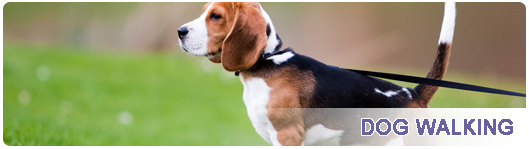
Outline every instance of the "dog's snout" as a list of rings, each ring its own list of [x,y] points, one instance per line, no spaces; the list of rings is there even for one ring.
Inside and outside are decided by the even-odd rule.
[[[181,26],[183,27],[178,28],[178,32],[179,36],[180,39],[184,38],[188,33],[188,28],[185,26]]]

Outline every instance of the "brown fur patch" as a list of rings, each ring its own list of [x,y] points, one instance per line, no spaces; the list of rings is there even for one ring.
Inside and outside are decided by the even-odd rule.
[[[219,50],[222,46],[223,42],[230,31],[232,25],[235,17],[235,13],[230,3],[222,3],[216,2],[207,13],[205,23],[206,21],[206,26],[208,34],[208,53],[212,53],[214,54],[220,52]],[[209,17],[213,14],[219,15],[222,17],[217,20],[213,20]],[[214,59],[216,60],[212,62],[220,63],[220,59]],[[204,10],[208,7],[206,6]]]
[[[416,101],[412,101],[410,102],[409,102],[405,105],[406,106],[401,108],[405,108],[428,108],[428,105],[426,105],[426,107],[423,106],[425,105],[423,105]]]
[[[436,58],[434,63],[426,78],[438,80],[442,80],[446,72],[449,62],[450,53],[451,49],[451,44],[449,43],[440,43],[438,47],[438,50]],[[419,95],[419,101],[420,107],[426,108],[431,100],[431,99],[439,87],[435,86],[419,84],[415,89]]]
[[[234,22],[229,32],[222,45],[221,61],[225,70],[230,71],[236,71],[248,69],[254,65],[261,53],[267,45],[266,26],[267,25],[266,21],[262,15],[260,9],[260,5],[257,3],[234,3],[235,19],[231,22]]]
[[[278,133],[278,141],[283,145],[301,145],[305,134],[305,126],[303,116],[303,107],[305,107],[303,103],[307,103],[314,93],[315,79],[311,72],[302,72],[293,66],[286,66],[265,78],[265,80],[271,89],[269,102],[267,106],[269,119]]]

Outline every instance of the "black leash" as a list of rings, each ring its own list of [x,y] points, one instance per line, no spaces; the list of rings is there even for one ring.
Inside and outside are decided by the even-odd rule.
[[[508,91],[491,88],[484,87],[472,85],[453,82],[440,80],[437,80],[425,78],[410,76],[395,74],[376,72],[360,70],[349,69],[345,69],[347,70],[358,73],[364,75],[383,78],[395,80],[422,84],[443,87],[452,88],[465,90],[481,92],[499,94],[516,96],[525,97],[527,96],[525,94]]]

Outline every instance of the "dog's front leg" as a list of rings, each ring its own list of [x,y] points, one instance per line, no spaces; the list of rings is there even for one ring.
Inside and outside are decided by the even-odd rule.
[[[268,117],[274,128],[277,133],[277,136],[271,136],[271,137],[277,139],[273,141],[273,145],[292,146],[298,146],[303,145],[303,139],[305,134],[304,125],[301,109],[297,108],[269,108]]]

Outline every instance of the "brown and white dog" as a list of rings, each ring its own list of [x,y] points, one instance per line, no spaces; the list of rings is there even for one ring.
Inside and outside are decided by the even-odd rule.
[[[181,26],[178,30],[180,45],[185,51],[197,56],[207,56],[213,63],[221,63],[225,70],[238,73],[244,87],[243,98],[250,119],[258,134],[269,143],[275,145],[347,145],[362,144],[367,141],[355,141],[352,136],[359,135],[358,130],[350,130],[327,120],[328,115],[311,113],[303,109],[318,108],[427,108],[430,100],[436,91],[437,87],[426,85],[418,85],[415,89],[401,87],[382,80],[362,75],[333,66],[326,65],[311,58],[296,53],[289,48],[281,49],[282,42],[278,35],[270,18],[259,3],[231,2],[211,2],[204,6],[202,15],[198,18]],[[455,23],[455,3],[446,3],[445,12],[436,60],[427,77],[440,80],[444,76],[448,63]],[[391,141],[387,138],[385,142],[372,143],[367,145],[383,145]],[[405,140],[399,139],[402,145],[408,144]]]

